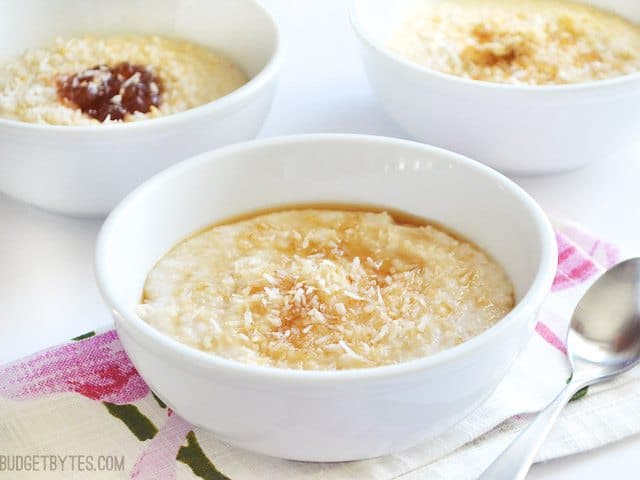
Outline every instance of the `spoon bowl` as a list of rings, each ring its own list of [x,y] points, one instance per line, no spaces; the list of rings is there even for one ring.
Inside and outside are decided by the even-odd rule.
[[[535,455],[560,412],[579,390],[587,386],[608,380],[640,364],[640,258],[634,258],[620,263],[602,275],[587,291],[581,299],[573,314],[567,338],[568,355],[573,373],[567,385],[558,395],[537,417],[527,429],[518,436],[481,476],[481,480],[521,480],[526,476]]]
[[[582,376],[588,374],[591,383],[602,381],[627,370],[636,365],[640,359],[640,259],[635,258],[618,264],[599,278],[588,290],[578,304],[573,315],[567,341],[569,356],[574,371]]]

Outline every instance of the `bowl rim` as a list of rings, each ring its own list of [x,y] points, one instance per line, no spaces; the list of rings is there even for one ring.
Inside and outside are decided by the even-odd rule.
[[[563,84],[539,85],[499,83],[482,80],[475,80],[435,70],[408,60],[385,47],[383,43],[369,35],[364,27],[357,12],[357,5],[363,0],[351,0],[348,9],[348,14],[353,31],[361,42],[371,48],[379,55],[405,68],[424,75],[474,88],[485,89],[493,89],[501,91],[536,93],[563,93],[587,91],[609,87],[624,86],[628,83],[640,81],[640,71],[633,73],[600,80]]]
[[[268,23],[274,38],[274,46],[266,63],[256,75],[250,78],[245,84],[225,95],[201,105],[182,111],[154,118],[137,121],[107,124],[77,125],[58,125],[27,122],[0,117],[0,128],[12,128],[68,135],[90,133],[95,134],[101,132],[116,132],[116,134],[123,134],[143,128],[159,128],[170,127],[178,123],[188,121],[196,121],[206,116],[225,115],[228,111],[237,109],[249,101],[251,97],[256,95],[278,72],[282,63],[282,42],[280,29],[273,15],[257,0],[243,0],[262,14]]]
[[[125,330],[135,342],[155,351],[160,355],[207,369],[215,369],[244,377],[292,382],[326,383],[364,381],[383,378],[398,377],[440,365],[470,354],[480,348],[524,316],[535,313],[550,290],[555,275],[557,262],[557,247],[554,230],[547,216],[533,198],[514,182],[487,166],[456,153],[422,143],[390,137],[354,134],[305,134],[276,137],[240,143],[203,153],[181,162],[155,175],[127,195],[107,218],[98,235],[94,263],[96,283],[103,299],[116,320],[116,328]],[[539,235],[541,261],[531,285],[511,312],[483,333],[460,344],[432,355],[390,365],[344,370],[298,370],[250,364],[217,356],[183,344],[153,327],[134,314],[127,314],[132,308],[119,302],[108,282],[108,245],[110,237],[117,233],[117,225],[120,217],[126,215],[128,208],[142,196],[173,176],[207,163],[226,162],[226,156],[244,152],[259,150],[265,147],[315,142],[350,143],[367,143],[373,145],[391,145],[401,149],[409,149],[445,157],[451,162],[481,173],[497,183],[497,187],[510,191],[530,214]]]

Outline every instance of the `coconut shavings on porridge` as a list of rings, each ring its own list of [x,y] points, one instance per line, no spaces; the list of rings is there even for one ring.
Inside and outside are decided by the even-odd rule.
[[[293,369],[330,370],[380,366],[416,359],[457,345],[481,333],[506,315],[514,306],[513,287],[502,268],[478,248],[430,224],[404,224],[398,216],[368,211],[310,208],[279,211],[212,227],[183,241],[162,257],[149,274],[144,287],[143,303],[137,307],[139,316],[154,327],[183,343],[212,354],[246,363]]]
[[[29,50],[19,57],[0,65],[0,117],[26,122],[59,125],[86,125],[133,121],[160,117],[187,110],[208,103],[233,91],[248,81],[247,76],[227,58],[205,47],[184,41],[156,36],[132,36],[90,37],[59,39],[49,48]]]
[[[392,51],[418,64],[438,71],[470,79],[502,83],[539,85],[589,82],[634,73],[640,71],[640,27],[614,14],[590,6],[559,0],[446,0],[433,4],[423,5],[395,30],[388,44]]]

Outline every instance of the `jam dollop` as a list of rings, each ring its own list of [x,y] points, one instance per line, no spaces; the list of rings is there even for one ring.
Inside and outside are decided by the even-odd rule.
[[[159,77],[144,65],[132,65],[125,61],[114,66],[98,65],[76,74],[61,76],[57,79],[57,89],[60,97],[70,102],[86,114],[102,122],[108,118],[112,120],[123,120],[126,115],[136,112],[148,113],[152,106],[158,107],[161,101],[162,85]]]

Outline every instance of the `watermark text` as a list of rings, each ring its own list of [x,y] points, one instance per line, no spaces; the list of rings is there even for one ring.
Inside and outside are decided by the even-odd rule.
[[[37,455],[8,455],[0,454],[0,472],[81,472],[104,471],[125,471],[125,461],[124,456],[108,455]]]

